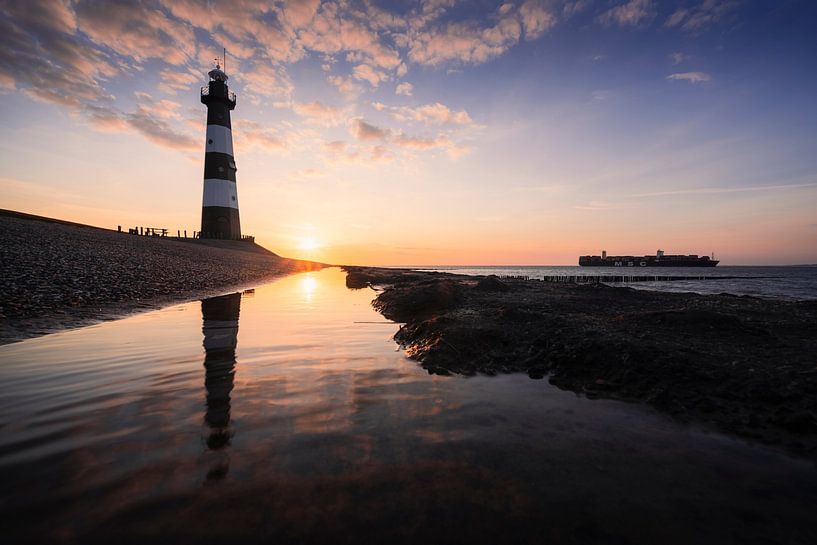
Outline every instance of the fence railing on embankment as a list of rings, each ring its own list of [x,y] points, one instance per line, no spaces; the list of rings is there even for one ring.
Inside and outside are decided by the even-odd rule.
[[[127,233],[131,235],[165,238],[188,239],[201,239],[224,240],[236,240],[254,243],[255,237],[251,235],[243,235],[238,239],[226,239],[218,234],[203,233],[194,229],[188,237],[188,231],[179,229],[175,237],[170,233],[169,229],[165,228],[137,226],[138,227],[128,228]],[[118,225],[118,232],[123,232],[122,226]]]

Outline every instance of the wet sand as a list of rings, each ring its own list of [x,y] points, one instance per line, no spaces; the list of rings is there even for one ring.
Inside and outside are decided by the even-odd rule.
[[[283,258],[256,244],[248,242],[183,240],[130,235],[125,233],[9,211],[0,210],[0,306],[0,345],[64,329],[120,317],[138,311],[159,308],[173,303],[196,299],[244,287],[282,274],[322,268],[321,264]]]
[[[797,455],[815,459],[817,452],[817,301],[775,301],[750,297],[651,292],[600,285],[549,284],[544,282],[355,267],[348,269],[347,285],[353,289],[370,285],[383,287],[373,304],[386,317],[404,324],[394,337],[429,373],[486,374],[525,372],[532,378],[546,378],[556,386],[592,397],[644,402],[684,422],[691,422],[781,447]]]

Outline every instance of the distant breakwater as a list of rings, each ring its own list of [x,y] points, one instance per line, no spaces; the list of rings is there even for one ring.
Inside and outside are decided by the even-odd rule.
[[[502,275],[498,278],[504,279],[519,280],[539,280],[544,282],[557,283],[573,283],[584,284],[645,282],[668,281],[696,281],[725,280],[768,279],[774,277],[766,276],[712,276],[684,275],[680,276],[656,275],[553,275],[545,276],[540,279],[522,275]]]

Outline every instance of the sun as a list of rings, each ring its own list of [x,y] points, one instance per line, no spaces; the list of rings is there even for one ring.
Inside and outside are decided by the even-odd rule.
[[[311,237],[305,237],[300,240],[299,245],[300,250],[308,252],[313,251],[319,248],[320,244],[315,238]]]

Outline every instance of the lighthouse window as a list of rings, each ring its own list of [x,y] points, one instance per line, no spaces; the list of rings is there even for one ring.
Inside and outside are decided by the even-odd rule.
[[[218,169],[219,172],[224,172],[224,168],[221,166],[219,166]]]
[[[236,201],[236,197],[234,196],[231,197],[232,201]]]
[[[213,140],[212,139],[208,139],[208,144],[213,144]]]
[[[232,169],[237,170],[237,168],[234,162],[230,160],[228,164]]]

